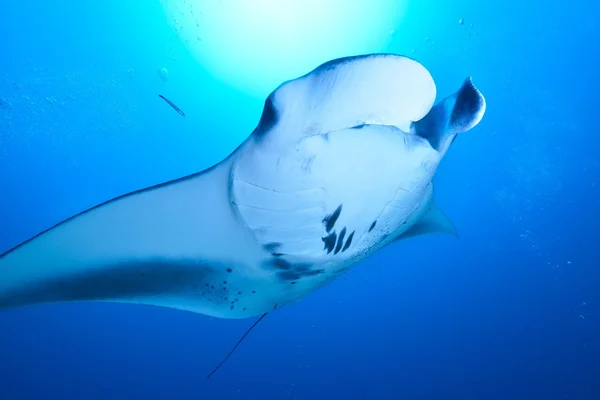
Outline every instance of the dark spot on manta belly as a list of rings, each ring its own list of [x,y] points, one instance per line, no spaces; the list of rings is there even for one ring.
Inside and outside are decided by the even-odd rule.
[[[278,275],[281,280],[297,280],[301,278],[301,277],[297,272],[293,271],[281,271],[283,272],[279,272]]]
[[[371,225],[368,231],[369,232],[371,232],[375,227],[377,222],[375,219]]]
[[[294,265],[294,270],[298,272],[305,272],[310,270],[311,268],[311,264],[307,264],[301,263],[303,264],[298,264]]]
[[[282,271],[278,272],[278,276],[280,280],[287,281],[297,281],[303,278],[308,277],[315,276],[324,273],[324,269],[312,269],[312,265],[307,263],[300,263],[296,264],[290,263],[291,268],[290,270]]]
[[[332,252],[334,248],[336,243],[337,235],[334,230],[334,232],[333,232],[327,236],[322,238],[322,240],[324,243],[324,250],[328,250],[327,251],[328,254]]]
[[[275,258],[271,259],[270,264],[275,268],[281,270],[289,270],[292,268],[292,264],[284,259],[282,258]]]
[[[355,231],[353,231],[348,237],[348,238],[342,250],[342,252],[345,252],[350,246],[352,242],[352,241]]]
[[[344,239],[346,232],[346,227],[344,227],[341,231],[339,235],[337,240],[337,244],[335,248],[334,253],[335,254],[339,253],[339,252],[342,248]]]
[[[263,244],[263,248],[267,251],[271,253],[276,251],[281,247],[281,243],[277,242],[271,242],[264,245]]]
[[[319,275],[325,272],[323,269],[318,269],[320,270],[311,270],[304,273],[301,275],[304,277],[314,276]]]
[[[341,213],[342,209],[342,205],[340,204],[333,213],[330,214],[325,217],[322,221],[324,223],[327,234],[328,233],[332,230],[335,224]]]
[[[297,281],[304,277],[316,275],[316,273],[312,274],[308,273],[301,273],[294,271],[283,271],[277,274],[280,280],[285,281]]]
[[[264,245],[263,244],[263,248],[267,251],[270,252],[272,256],[276,257],[280,257],[285,255],[286,254],[276,251],[281,247],[281,243],[277,242],[271,242]]]

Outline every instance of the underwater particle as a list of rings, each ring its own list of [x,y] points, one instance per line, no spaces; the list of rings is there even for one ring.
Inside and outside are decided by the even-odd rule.
[[[462,19],[459,19],[458,23],[462,25],[464,25],[464,18],[460,18]]]
[[[158,74],[161,79],[166,82],[169,78],[169,73],[167,69],[165,68],[159,68],[158,70]]]
[[[0,97],[0,110],[4,110],[9,111],[11,108],[10,104],[8,100],[2,97]]]

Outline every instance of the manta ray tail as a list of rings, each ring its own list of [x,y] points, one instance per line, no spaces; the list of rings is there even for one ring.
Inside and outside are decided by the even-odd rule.
[[[437,150],[443,155],[458,133],[466,132],[476,126],[483,117],[486,107],[485,99],[481,93],[475,86],[469,76],[457,92],[436,104],[425,117],[418,121],[413,123],[411,127],[411,132],[427,139],[432,147]]]
[[[235,351],[237,348],[251,331],[253,330],[268,313],[263,313],[254,323],[242,336],[234,346],[231,350],[213,370],[207,375],[207,379],[209,379],[229,358]]]

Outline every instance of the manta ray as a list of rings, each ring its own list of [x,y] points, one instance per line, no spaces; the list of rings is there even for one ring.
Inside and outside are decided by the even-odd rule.
[[[258,316],[292,304],[329,283],[383,247],[414,236],[435,233],[457,234],[454,225],[434,202],[432,181],[440,162],[458,135],[475,127],[484,116],[486,101],[469,76],[456,92],[435,104],[436,86],[430,72],[416,60],[396,54],[371,54],[330,60],[300,78],[284,82],[266,98],[260,119],[254,131],[226,158],[204,171],[122,195],[79,213],[0,255],[0,309],[46,303],[88,301],[136,303],[172,308],[220,318],[237,319]]]

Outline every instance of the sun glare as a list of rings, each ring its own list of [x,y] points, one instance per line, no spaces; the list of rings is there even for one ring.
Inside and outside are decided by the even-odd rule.
[[[168,19],[200,64],[216,79],[254,96],[264,97],[283,81],[305,74],[318,65],[330,59],[350,55],[385,51],[390,36],[401,21],[405,8],[405,1],[400,0],[192,0],[163,0]]]

